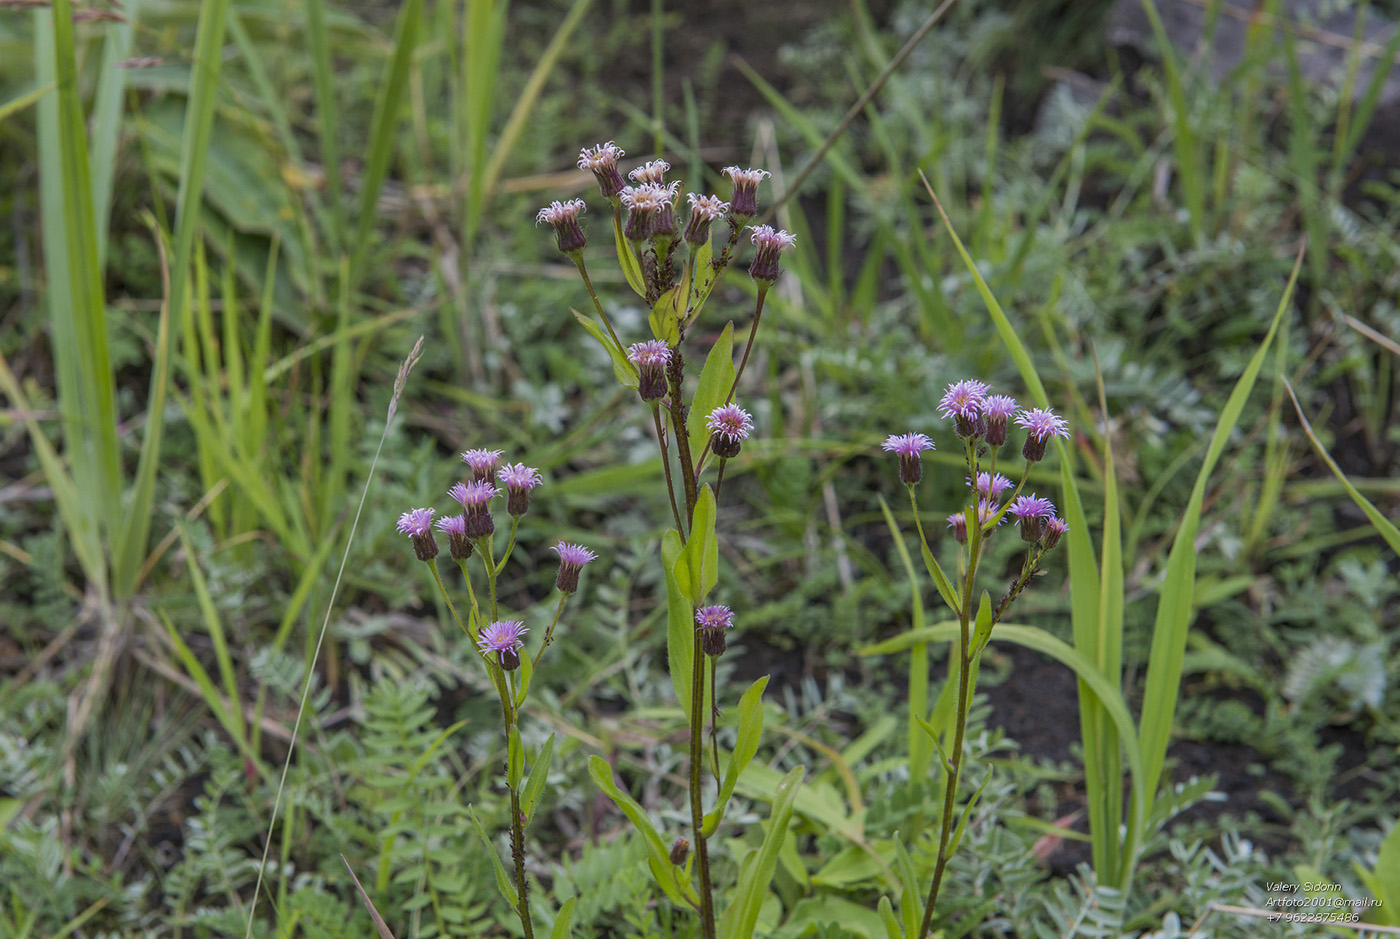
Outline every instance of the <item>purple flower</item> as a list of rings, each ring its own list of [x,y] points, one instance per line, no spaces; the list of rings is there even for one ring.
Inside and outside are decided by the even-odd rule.
[[[542,483],[543,479],[539,471],[522,463],[505,464],[497,472],[497,480],[506,486],[508,499],[507,504],[507,511],[513,517],[523,516],[529,509],[530,493],[533,488]]]
[[[1045,521],[1042,537],[1042,548],[1047,551],[1055,547],[1063,535],[1069,531],[1069,526],[1061,517],[1051,517]]]
[[[949,385],[941,400],[939,409],[941,416],[954,418],[955,431],[959,436],[965,438],[981,436],[985,433],[986,427],[984,408],[987,397],[988,386],[983,382],[976,380],[963,380]]]
[[[431,531],[431,525],[435,510],[431,508],[417,508],[404,513],[399,517],[396,528],[399,532],[411,536],[417,558],[421,561],[431,561],[438,553],[437,545]]]
[[[717,456],[723,458],[730,458],[738,455],[743,441],[747,439],[754,426],[751,414],[733,403],[713,408],[707,420],[707,425],[712,433],[711,442],[712,448]]]
[[[622,189],[621,201],[630,210],[624,227],[624,236],[631,242],[641,242],[658,235],[664,236],[674,234],[674,202],[679,194],[679,183],[673,183],[669,186],[645,184]]]
[[[668,345],[662,340],[654,340],[633,344],[627,349],[627,358],[637,370],[639,378],[638,390],[641,397],[647,401],[656,401],[666,394],[667,388],[666,367],[671,360],[672,352]]]
[[[1027,430],[1027,439],[1023,449],[1023,455],[1029,462],[1036,462],[1043,458],[1049,440],[1055,437],[1069,438],[1068,422],[1054,414],[1053,410],[1036,408],[1022,411],[1016,418],[1016,423]]]
[[[473,549],[472,541],[466,536],[466,524],[464,515],[456,515],[442,517],[437,523],[437,529],[449,537],[449,551],[454,560],[465,560],[471,556]]]
[[[724,167],[722,172],[729,178],[733,186],[733,192],[731,198],[731,216],[741,225],[758,215],[757,188],[762,179],[770,175],[765,169],[742,169],[737,166]]]
[[[967,522],[965,513],[960,512],[947,516],[947,527],[952,530],[953,536],[955,541],[960,544],[965,544],[967,541]]]
[[[520,666],[520,651],[523,647],[523,636],[528,630],[521,621],[497,621],[489,624],[481,629],[477,641],[477,645],[481,653],[491,662],[493,653],[496,657],[494,662],[507,672]]]
[[[1004,395],[991,395],[986,398],[983,409],[987,424],[986,443],[993,448],[1000,447],[1006,441],[1007,423],[1016,410],[1018,405],[1014,398]]]
[[[979,524],[984,530],[995,521],[995,525],[1000,525],[1005,518],[997,518],[1001,507],[986,499],[980,499],[977,505],[977,512]]]
[[[697,609],[694,618],[701,641],[701,648],[704,653],[711,656],[721,655],[726,649],[725,629],[733,628],[734,615],[728,606],[712,605]]]
[[[597,555],[585,547],[561,541],[551,549],[559,555],[560,565],[556,580],[556,587],[565,594],[572,594],[577,590],[581,571],[584,565],[596,559]]]
[[[465,511],[465,532],[468,537],[474,539],[491,534],[494,530],[494,525],[489,509],[490,500],[499,494],[499,490],[488,480],[477,480],[470,483],[458,483],[449,490],[448,495],[462,505]]]
[[[581,149],[577,167],[593,172],[598,183],[603,196],[611,200],[615,199],[626,185],[617,167],[617,160],[625,155],[625,151],[611,141],[591,148]]]
[[[921,478],[921,468],[920,455],[922,451],[935,449],[935,444],[925,435],[918,432],[901,435],[889,435],[882,446],[884,450],[896,453],[900,459],[900,477],[902,482],[910,485],[918,483]]]
[[[586,237],[579,223],[579,216],[585,209],[585,203],[580,198],[565,202],[555,201],[537,213],[536,224],[542,221],[550,223],[555,231],[559,251],[568,256],[574,256],[583,250],[587,243]]]
[[[729,207],[728,203],[723,202],[715,195],[705,196],[689,193],[686,197],[690,207],[690,213],[684,234],[684,238],[687,243],[697,248],[707,243],[710,237],[710,226],[716,220],[723,217]]]
[[[1043,519],[1053,517],[1056,508],[1050,500],[1032,494],[1028,496],[1021,496],[1014,500],[1006,512],[1020,522],[1022,540],[1028,543],[1033,543],[1039,539],[1043,528]]]
[[[750,276],[762,287],[770,287],[779,278],[779,260],[782,250],[795,245],[795,236],[785,231],[775,231],[771,226],[761,225],[753,229],[751,240],[755,247],[755,256],[750,268]]]
[[[503,453],[501,450],[471,449],[461,452],[460,459],[473,470],[474,481],[493,480],[496,468]]]
[[[665,172],[671,168],[669,163],[664,160],[656,160],[645,163],[629,172],[627,176],[639,185],[645,185],[662,186]]]
[[[993,475],[987,472],[978,472],[976,479],[976,490],[981,497],[997,502],[1002,494],[1014,486],[1011,480],[1001,474]]]

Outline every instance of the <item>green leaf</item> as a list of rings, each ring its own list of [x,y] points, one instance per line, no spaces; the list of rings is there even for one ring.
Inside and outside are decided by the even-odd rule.
[[[896,834],[894,841],[896,852],[896,869],[899,877],[901,888],[900,910],[903,921],[905,936],[912,937],[917,936],[924,912],[921,892],[913,862],[901,838]]]
[[[910,717],[906,730],[908,742],[910,785],[915,786],[927,776],[932,750],[919,733],[915,719],[928,713],[928,659],[927,644],[919,644],[912,647],[907,684],[907,699]],[[923,628],[925,624],[921,589],[902,535],[891,510],[881,494],[879,499],[882,510],[910,585],[912,612],[911,627],[916,630]]]
[[[888,895],[882,895],[878,905],[878,912],[885,927],[888,939],[904,939],[905,933],[901,931],[900,925],[894,914]]]
[[[551,734],[542,747],[526,781],[522,796],[522,809],[527,821],[531,820],[547,780],[553,756],[555,735]]]
[[[695,635],[694,610],[686,590],[680,584],[677,571],[684,567],[683,548],[679,534],[673,529],[666,532],[662,541],[662,560],[666,578],[668,607],[667,660],[673,687],[679,703],[688,713],[691,705],[691,689]]]
[[[680,292],[683,285],[679,285],[668,290],[653,304],[649,317],[649,323],[654,337],[665,342],[668,346],[675,347],[679,341],[680,301]]]
[[[615,376],[620,384],[634,389],[638,387],[639,379],[636,370],[623,351],[613,341],[604,328],[591,317],[571,308],[571,312],[575,317],[603,348],[609,355]]]
[[[475,813],[473,808],[468,805],[468,811],[473,827],[492,862],[495,870],[495,877],[499,893],[512,909],[519,912],[514,894],[514,889],[497,852],[491,842]]]
[[[517,725],[513,722],[508,729],[508,759],[507,780],[509,788],[513,791],[518,791],[524,772],[524,752]]]
[[[1283,315],[1288,310],[1303,257],[1300,252],[1267,333],[1233,389],[1220,416],[1169,555],[1156,616],[1143,697],[1140,739],[1145,771],[1145,799],[1156,793],[1169,743],[1182,674],[1185,649],[1193,611],[1191,605],[1196,566],[1196,541],[1207,482],[1230,436],[1237,425]],[[1124,888],[1136,859],[1134,852],[1146,833],[1140,828],[1130,827],[1119,886]]]
[[[615,244],[620,267],[628,283],[639,296],[645,297],[645,287],[640,267],[630,245],[624,237],[620,213],[615,210],[613,221]]]
[[[718,543],[715,531],[717,510],[713,489],[706,483],[700,490],[694,512],[691,532],[685,548],[685,561],[690,577],[688,586],[678,572],[678,581],[687,586],[693,605],[699,607],[718,581]]]
[[[729,322],[708,353],[697,387],[686,422],[692,461],[697,467],[700,455],[705,448],[710,436],[707,421],[712,410],[724,404],[736,376],[733,361],[733,323]]]
[[[688,882],[682,885],[676,882],[675,866],[670,863],[668,850],[643,808],[616,784],[612,768],[602,757],[595,755],[589,759],[589,772],[598,788],[613,801],[643,837],[647,846],[653,874],[658,884],[670,899],[679,905],[697,905],[698,898],[692,885]]]
[[[719,924],[719,935],[725,939],[751,939],[765,898],[777,864],[779,850],[787,836],[796,798],[805,769],[800,766],[786,774],[777,786],[766,834],[747,876],[741,877],[731,904],[726,910]]]
[[[573,911],[577,901],[577,897],[571,897],[562,904],[551,932],[551,939],[567,939],[570,933]]]
[[[1400,919],[1400,823],[1396,823],[1383,842],[1379,851],[1375,872],[1375,876],[1380,888],[1375,897],[1382,902],[1381,911],[1388,915],[1388,921],[1393,923]]]
[[[702,833],[705,837],[711,837],[722,821],[725,809],[740,776],[753,758],[761,742],[764,720],[761,698],[770,676],[763,676],[752,683],[742,697],[738,709],[738,732],[735,747],[731,754],[719,794],[712,810],[703,818]]]
[[[980,653],[990,639],[993,626],[991,605],[989,593],[984,590],[980,598],[971,647],[974,655]]]
[[[1360,493],[1332,458],[1314,432],[1298,401],[1290,384],[1285,381],[1286,388],[1293,402],[1302,428],[1318,454],[1337,478],[1354,503],[1360,508],[1395,553],[1400,556],[1400,529],[1386,518],[1364,495]],[[1400,898],[1397,898],[1397,908],[1400,908]]]

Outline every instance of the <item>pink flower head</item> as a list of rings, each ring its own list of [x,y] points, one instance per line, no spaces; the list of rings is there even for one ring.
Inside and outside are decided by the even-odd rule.
[[[631,242],[641,242],[657,235],[669,235],[674,233],[674,203],[679,194],[679,183],[674,181],[671,185],[645,184],[622,189],[621,200],[629,210],[623,234]]]
[[[404,513],[399,518],[396,526],[398,531],[411,537],[414,545],[416,557],[420,560],[426,562],[436,557],[438,550],[431,528],[434,512],[433,508],[417,508]]]
[[[709,242],[711,224],[723,216],[729,207],[728,203],[722,202],[716,195],[702,196],[689,192],[686,197],[690,207],[690,212],[684,235],[685,242],[696,248]]]
[[[1055,547],[1063,535],[1069,531],[1069,526],[1061,517],[1052,517],[1044,521],[1044,530],[1042,534],[1042,545],[1044,550],[1049,550]]]
[[[572,594],[578,589],[579,577],[583,566],[595,559],[598,555],[582,546],[561,541],[551,549],[559,555],[560,565],[556,580],[556,587],[565,594]]]
[[[976,479],[976,489],[980,497],[997,502],[1002,494],[1014,486],[1011,480],[1001,474],[991,474],[987,472],[978,472]]]
[[[639,185],[647,185],[662,186],[664,178],[664,174],[671,168],[667,161],[659,159],[645,163],[629,172],[627,176]]]
[[[742,442],[747,439],[754,426],[751,415],[736,404],[731,403],[714,408],[707,419],[707,425],[712,434],[711,441],[715,454],[722,458],[730,458],[738,455]]]
[[[947,516],[947,527],[952,530],[953,536],[955,541],[960,544],[965,544],[967,541],[967,522],[965,513],[960,512]]]
[[[922,476],[920,455],[923,451],[935,449],[935,444],[923,433],[910,433],[902,435],[889,435],[882,446],[884,450],[897,454],[900,459],[900,477],[902,482],[911,485],[919,482]]]
[[[1006,395],[990,395],[985,400],[983,410],[987,424],[986,443],[993,448],[1003,445],[1006,439],[1007,423],[1018,407],[1014,398]]]
[[[520,652],[524,644],[522,636],[529,630],[521,621],[497,621],[489,624],[481,629],[477,641],[477,645],[481,653],[503,669],[508,671],[517,668],[520,664]]]
[[[1042,534],[1043,520],[1054,516],[1055,508],[1050,500],[1032,494],[1028,496],[1021,496],[1014,500],[1006,512],[1019,521],[1022,540],[1028,543],[1035,543]]]
[[[436,528],[448,536],[450,553],[454,560],[465,560],[471,556],[473,549],[472,541],[467,537],[465,515],[445,516],[438,520]]]
[[[950,384],[940,402],[939,410],[942,417],[953,417],[957,434],[963,438],[980,436],[985,432],[986,425],[983,408],[986,402],[988,387],[984,382],[969,379]]]
[[[1027,430],[1027,439],[1023,449],[1023,455],[1029,462],[1036,462],[1043,458],[1048,442],[1055,437],[1069,438],[1068,422],[1054,414],[1052,409],[1036,408],[1022,411],[1016,418],[1016,423]]]
[[[697,630],[700,635],[702,652],[711,656],[717,656],[723,653],[726,647],[725,629],[733,628],[734,615],[728,606],[712,605],[697,609],[694,618]]]
[[[503,454],[502,450],[470,449],[461,453],[460,459],[472,469],[474,481],[493,480],[496,468]]]
[[[478,480],[468,483],[458,483],[449,490],[448,495],[464,507],[466,536],[474,539],[491,534],[494,530],[494,525],[489,509],[490,500],[499,494],[499,490],[488,480]]]
[[[986,499],[979,499],[977,506],[977,514],[979,523],[984,530],[993,525],[999,526],[1004,521],[1004,517],[998,518],[1000,507]]]
[[[628,348],[627,357],[637,370],[639,378],[638,390],[641,397],[649,402],[658,400],[666,394],[667,386],[666,367],[670,361],[673,352],[663,340],[651,340],[634,344]]]
[[[537,224],[542,221],[551,224],[555,231],[558,249],[561,253],[571,256],[581,252],[588,242],[579,222],[579,215],[587,208],[582,199],[574,199],[566,202],[555,201],[538,211],[536,219]]]
[[[754,228],[751,237],[752,242],[755,246],[755,256],[750,268],[750,276],[762,287],[770,287],[779,278],[779,259],[782,251],[794,245],[796,240],[795,236],[785,231],[775,231],[771,226],[762,225]]]
[[[603,196],[611,200],[616,198],[625,187],[625,183],[617,167],[617,160],[625,155],[625,151],[611,141],[591,148],[581,149],[577,167],[593,172],[598,183]]]
[[[539,471],[522,463],[503,465],[497,472],[497,481],[505,485],[507,493],[507,511],[513,517],[523,516],[528,510],[531,490],[543,482],[543,478]]]
[[[729,178],[733,186],[733,192],[731,198],[731,214],[740,225],[758,215],[757,188],[762,179],[771,175],[765,169],[742,169],[737,166],[724,167],[722,172]]]

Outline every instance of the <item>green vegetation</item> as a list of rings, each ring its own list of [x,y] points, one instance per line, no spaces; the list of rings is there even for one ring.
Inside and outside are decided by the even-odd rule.
[[[1400,927],[1400,645],[1397,156],[1368,143],[1399,46],[1331,36],[1346,62],[1332,84],[1306,78],[1308,26],[1278,29],[1267,1],[1226,80],[1212,78],[1209,51],[1170,48],[1152,0],[1157,57],[1141,65],[1101,48],[1104,6],[961,1],[935,15],[926,3],[815,5],[794,20],[751,6],[471,0],[393,5],[55,2],[0,9],[0,467],[0,936],[520,936],[526,870],[535,935],[919,936],[1138,936],[1316,935],[1317,925],[1262,920],[1290,896]],[[610,271],[610,222],[577,152],[613,139],[637,162],[666,154],[686,192],[730,194],[722,166],[765,166],[760,219],[797,236],[770,291],[745,274],[752,248],[716,281],[696,322],[678,325],[627,264]],[[950,382],[973,377],[1065,417],[1074,434],[1029,468],[1026,484],[1058,504],[1070,530],[984,645],[971,583],[938,584],[960,561],[942,519],[961,508],[967,469],[938,403]],[[440,592],[394,523],[409,508],[443,502],[466,448],[501,448],[545,477],[490,580],[490,603],[531,624],[530,652],[557,616],[551,649],[508,682],[462,633],[480,634],[450,564]],[[674,486],[656,458],[663,416],[699,440],[703,408],[646,419],[622,346],[688,330],[686,394],[711,405],[734,373],[757,430],[710,485]],[[672,845],[702,814],[716,909],[702,919],[687,907],[691,881],[664,883]],[[594,303],[536,210],[584,196]],[[736,626],[707,680],[685,629],[701,601],[732,606]],[[934,435],[917,489],[920,538],[885,435]],[[975,548],[990,598],[1018,577],[1024,553],[1011,530]],[[562,608],[549,547],[563,540],[598,552]],[[692,769],[707,685],[721,710],[704,787]],[[738,364],[757,304],[763,320],[751,357]]]

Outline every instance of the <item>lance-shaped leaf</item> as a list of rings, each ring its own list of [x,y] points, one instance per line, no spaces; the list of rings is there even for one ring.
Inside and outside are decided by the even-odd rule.
[[[753,758],[761,741],[764,723],[761,696],[771,676],[763,676],[755,681],[741,698],[738,710],[738,733],[734,750],[731,754],[715,807],[703,818],[702,835],[708,838],[714,834],[723,818],[725,810],[740,776]]]

